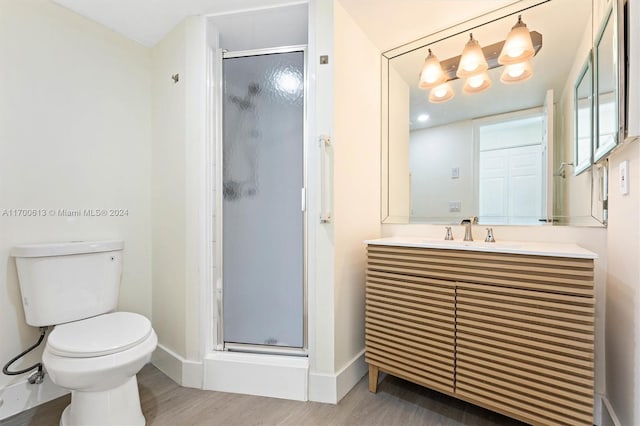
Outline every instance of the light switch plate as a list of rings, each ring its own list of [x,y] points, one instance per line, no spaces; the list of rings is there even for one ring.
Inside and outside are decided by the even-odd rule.
[[[455,167],[451,169],[451,178],[454,179],[458,179],[460,175],[460,172],[459,167]]]
[[[621,162],[619,166],[619,178],[620,192],[623,196],[629,194],[629,183],[628,164],[628,160],[624,160],[626,161]]]

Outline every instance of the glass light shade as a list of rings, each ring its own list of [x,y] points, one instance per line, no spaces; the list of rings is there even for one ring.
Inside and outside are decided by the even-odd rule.
[[[516,83],[523,82],[531,78],[532,74],[533,74],[531,65],[529,61],[526,61],[510,65],[506,65],[504,69],[500,78],[500,82],[507,84],[512,84]]]
[[[498,59],[499,64],[504,65],[514,64],[525,61],[534,56],[535,52],[530,33],[526,26],[526,24],[522,22],[520,15],[518,21],[509,34],[506,39]]]
[[[425,60],[423,67],[420,73],[419,86],[420,89],[430,89],[444,83],[447,79],[440,62],[436,56],[432,52],[429,48],[429,53]]]
[[[492,83],[487,73],[485,71],[484,73],[468,77],[465,81],[463,88],[463,92],[468,94],[479,93],[491,87]]]
[[[470,39],[465,46],[461,56],[459,64],[456,73],[457,77],[461,78],[465,78],[485,72],[489,68],[484,54],[477,40],[474,39],[472,34],[470,34]]]
[[[452,87],[450,83],[446,82],[432,89],[431,90],[428,98],[430,102],[435,103],[442,103],[448,101],[454,97],[454,92]]]

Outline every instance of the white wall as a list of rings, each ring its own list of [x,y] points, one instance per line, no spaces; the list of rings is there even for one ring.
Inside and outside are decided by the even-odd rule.
[[[575,55],[575,60],[567,77],[564,88],[556,107],[556,122],[558,139],[555,144],[554,172],[558,172],[561,162],[570,163],[575,163],[575,139],[574,108],[575,98],[574,89],[576,80],[589,55],[592,44],[593,33],[590,20]],[[567,165],[564,169],[565,173],[565,178],[558,176],[554,177],[554,189],[563,193],[561,198],[556,196],[556,200],[562,200],[557,203],[558,213],[566,223],[577,224],[575,225],[595,223],[591,216],[591,199],[583,195],[591,192],[592,171],[586,171],[576,176],[574,167]]]
[[[0,116],[0,213],[7,209],[45,209],[47,217],[10,217],[0,214],[0,364],[4,363],[36,340],[37,330],[25,325],[14,262],[8,253],[13,244],[96,239],[123,239],[125,243],[123,274],[118,308],[151,316],[151,272],[149,188],[150,122],[150,57],[148,49],[46,0],[0,0]],[[51,217],[49,209],[127,209],[125,217]],[[10,383],[23,380],[25,376],[11,377],[0,375],[0,390]],[[29,364],[41,358],[39,353],[27,358]]]
[[[206,31],[204,17],[190,17],[180,23],[152,49],[153,93],[151,106],[153,119],[153,140],[151,154],[151,194],[153,266],[153,325],[158,335],[160,345],[187,360],[201,360],[200,290],[209,275],[201,265],[206,264],[203,258],[207,252],[206,222],[203,189],[207,160],[205,134]],[[170,77],[177,73],[181,77],[176,84]]]
[[[388,216],[399,222],[408,223],[411,215],[411,196],[412,192],[410,158],[410,130],[407,124],[410,120],[410,87],[395,68],[390,65],[388,77],[389,83],[389,107],[388,142],[389,146],[385,155],[388,155],[388,182],[384,182],[383,185],[388,185]]]
[[[411,192],[412,217],[416,220],[425,220],[451,222],[453,217],[470,217],[477,212],[475,197],[476,177],[475,162],[474,157],[477,151],[474,145],[472,121],[462,121],[447,125],[411,132],[410,146]],[[449,213],[449,201],[460,201],[462,210],[458,213]],[[459,178],[451,178],[451,170],[455,167],[459,168]],[[446,140],[446,144],[441,143]]]
[[[327,392],[332,393],[326,384],[324,379],[335,372],[335,340],[334,287],[333,283],[334,271],[334,223],[319,223],[320,213],[320,151],[316,143],[310,143],[308,159],[309,208],[308,213],[308,257],[309,351],[310,374],[309,379],[309,400],[325,401]],[[309,87],[308,111],[309,123],[309,140],[314,142],[318,140],[319,135],[334,135],[334,129],[334,47],[334,1],[311,0],[309,4],[309,54],[310,54],[308,83]],[[319,64],[318,58],[322,55],[329,55],[329,64]]]
[[[307,44],[308,39],[307,12],[308,5],[304,4],[290,5],[242,12],[226,13],[208,17],[208,22],[212,24],[219,33],[219,46],[229,51],[238,51]]]
[[[612,406],[622,425],[635,425],[640,423],[640,236],[640,146],[637,141],[620,148],[610,157],[609,216],[607,254],[608,260],[606,306],[606,357],[607,393]],[[618,169],[620,162],[629,161],[629,181],[630,193],[622,196],[619,189]]]

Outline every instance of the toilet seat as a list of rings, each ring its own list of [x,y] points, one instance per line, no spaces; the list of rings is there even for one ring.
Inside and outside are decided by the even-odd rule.
[[[97,357],[121,352],[139,344],[149,337],[152,332],[151,322],[143,316],[135,313],[125,312],[113,312],[82,320],[58,325],[49,335],[47,345],[49,352],[62,357],[81,358]]]

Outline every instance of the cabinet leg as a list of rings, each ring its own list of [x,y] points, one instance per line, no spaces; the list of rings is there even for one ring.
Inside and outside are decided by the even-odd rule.
[[[379,373],[379,368],[376,366],[369,364],[368,369],[369,367],[369,391],[373,393],[377,392],[378,379]]]

